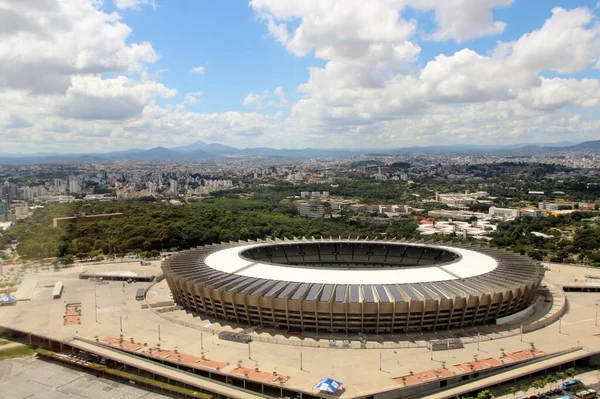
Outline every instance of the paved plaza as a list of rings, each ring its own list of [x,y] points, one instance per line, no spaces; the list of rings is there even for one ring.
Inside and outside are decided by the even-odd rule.
[[[83,270],[107,271],[126,270],[141,273],[160,272],[159,262],[143,267],[137,263],[78,266],[58,272],[39,272],[27,276],[29,286],[34,285],[31,301],[23,301],[14,306],[0,308],[0,326],[6,326],[66,340],[76,336],[90,339],[118,339],[122,333],[124,341],[150,348],[157,348],[215,364],[226,364],[220,371],[234,375],[240,370],[252,370],[289,377],[284,386],[310,393],[316,382],[325,377],[330,377],[343,382],[345,389],[341,397],[363,396],[386,390],[396,390],[402,387],[402,376],[420,373],[486,359],[499,359],[508,354],[525,353],[533,348],[547,354],[578,346],[593,349],[600,348],[600,328],[596,324],[598,293],[567,293],[569,307],[562,320],[522,336],[518,334],[505,338],[488,340],[484,336],[480,343],[473,342],[460,349],[431,352],[426,348],[400,348],[403,343],[409,344],[419,340],[419,336],[394,336],[396,347],[385,348],[376,342],[370,346],[377,349],[357,349],[354,341],[350,348],[339,344],[334,348],[321,348],[301,345],[316,345],[312,338],[291,338],[288,345],[253,341],[250,345],[220,340],[217,335],[197,328],[220,328],[216,320],[202,320],[180,310],[158,314],[142,307],[145,302],[135,300],[136,289],[147,287],[148,283],[105,282],[97,284],[92,281],[78,279]],[[600,271],[578,267],[550,265],[546,275],[548,283],[567,285],[573,280],[594,276],[600,278]],[[151,303],[170,300],[168,286],[163,282],[153,287],[147,294],[147,301]],[[80,303],[81,315],[80,324],[65,325],[63,318],[66,308],[69,303]],[[61,299],[52,299],[52,286],[57,281],[64,282],[65,291]],[[259,331],[262,338],[287,339],[277,331]],[[171,320],[192,324],[195,328],[183,326]],[[327,342],[330,337],[320,337]]]

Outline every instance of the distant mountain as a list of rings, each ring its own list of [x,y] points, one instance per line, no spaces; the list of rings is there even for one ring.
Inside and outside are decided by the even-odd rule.
[[[226,155],[237,154],[241,152],[241,150],[237,148],[225,145],[214,143],[207,143],[201,140],[199,140],[187,146],[181,146],[172,148],[172,150],[184,153],[189,153],[200,150],[210,153],[221,155]]]
[[[595,140],[593,141],[588,141],[580,143],[571,147],[570,148],[574,150],[595,151],[593,152],[600,151],[600,140]]]
[[[215,143],[209,143],[199,140],[191,144],[172,148],[158,147],[146,150],[135,149],[106,153],[72,154],[53,154],[49,153],[29,154],[0,154],[0,163],[8,164],[81,163],[100,163],[124,160],[190,161],[215,160],[225,157],[272,158],[289,159],[326,158],[337,158],[367,154],[375,156],[387,154],[408,155],[419,153],[435,155],[468,155],[472,156],[483,155],[506,156],[531,156],[575,151],[582,152],[600,152],[600,140],[590,141],[574,144],[568,142],[543,144],[499,145],[495,146],[475,145],[466,144],[449,146],[429,146],[388,149],[320,149],[307,148],[299,149],[275,149],[267,147],[246,148],[242,149]]]
[[[151,149],[135,153],[131,153],[126,156],[127,159],[144,160],[154,159],[159,160],[170,160],[176,157],[179,154],[175,151],[171,150],[164,147],[156,147]]]

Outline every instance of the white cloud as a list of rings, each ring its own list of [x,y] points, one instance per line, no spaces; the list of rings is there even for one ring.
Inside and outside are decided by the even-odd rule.
[[[412,139],[420,130],[429,131],[428,126],[436,126],[438,132],[418,137],[442,141],[451,136],[450,143],[475,137],[484,137],[484,132],[495,132],[487,137],[491,139],[502,130],[505,123],[489,104],[506,106],[506,113],[519,111],[520,118],[510,119],[511,132],[508,138],[516,140],[528,137],[521,132],[531,132],[533,122],[541,122],[540,131],[567,132],[571,116],[560,119],[562,124],[552,127],[550,121],[558,109],[598,107],[598,79],[543,79],[541,73],[548,70],[560,73],[580,72],[594,66],[600,56],[598,44],[600,32],[592,23],[595,18],[587,8],[568,10],[555,8],[543,26],[511,42],[499,42],[487,55],[465,48],[448,55],[439,54],[419,69],[416,64],[421,50],[410,35],[393,39],[376,31],[363,37],[358,33],[348,33],[344,26],[334,33],[336,23],[324,29],[318,23],[329,19],[327,6],[336,2],[324,1],[321,8],[307,9],[281,1],[271,0],[255,0],[251,4],[264,21],[272,35],[294,54],[301,55],[314,48],[315,54],[326,60],[325,67],[311,67],[308,81],[296,89],[305,96],[292,106],[290,118],[283,125],[300,132],[304,140],[348,144],[359,137],[380,135],[389,126],[394,126],[396,141],[403,133]],[[411,5],[424,10],[434,9],[438,26],[433,38],[462,40],[500,32],[505,26],[494,21],[491,11],[494,7],[510,5],[511,1],[505,0],[482,1],[477,5],[465,0],[455,9],[456,19],[452,25],[445,19],[446,3],[429,1],[408,1]],[[480,125],[475,115],[461,127],[454,126],[456,134],[440,128],[438,110],[442,110],[457,121],[464,112],[475,110],[495,115],[488,124]],[[369,6],[401,10],[405,2],[373,2]],[[277,37],[272,24],[285,24],[287,34]],[[264,93],[247,99],[256,102],[264,101]],[[336,39],[344,35],[343,43]],[[350,18],[339,13],[341,19]],[[350,53],[345,48],[355,48]]]
[[[288,101],[284,91],[281,87],[276,87],[271,93],[267,90],[259,94],[251,92],[246,96],[242,102],[243,106],[253,106],[259,109],[277,107],[282,107],[287,105]]]
[[[187,104],[191,105],[196,104],[198,100],[202,98],[202,92],[188,92],[184,97],[184,104]]]
[[[243,105],[247,106],[256,104],[267,98],[268,94],[269,93],[265,91],[264,93],[260,94],[258,94],[251,92],[245,97],[242,103]]]
[[[369,51],[370,45],[374,43],[397,43],[408,39],[415,31],[415,22],[402,19],[399,14],[399,1],[323,0],[290,1],[272,0],[251,0],[250,5],[267,23],[270,33],[291,52],[300,56],[305,55],[314,49],[317,56],[326,60],[334,57],[353,58],[360,57]]]
[[[539,10],[548,14],[548,19],[539,27],[508,42],[500,42],[484,50],[463,44],[453,51],[424,58],[420,47],[430,45],[429,40],[453,40],[459,42],[502,32],[507,23],[494,17],[494,9],[512,4],[510,0],[371,0],[309,0],[303,1],[251,0],[251,6],[273,38],[295,56],[316,55],[320,64],[308,68],[308,78],[295,88],[299,101],[291,103],[282,87],[247,94],[241,104],[254,112],[193,113],[191,105],[212,100],[199,92],[178,92],[160,83],[161,73],[150,67],[159,57],[150,43],[135,41],[130,28],[117,12],[105,12],[100,0],[0,0],[0,140],[2,147],[22,151],[82,151],[137,147],[170,146],[200,139],[240,146],[300,147],[305,146],[356,147],[367,141],[372,147],[436,144],[571,140],[595,138],[600,128],[596,115],[600,107],[600,79],[577,77],[600,65],[600,30],[596,16],[587,8]],[[432,15],[435,25],[431,32],[424,32],[419,20]],[[149,2],[119,0],[119,9],[134,8]],[[420,10],[412,20],[405,17],[407,8]],[[203,73],[205,68],[199,65],[190,72]]]
[[[61,116],[78,119],[105,120],[121,120],[133,118],[141,114],[146,104],[156,97],[170,98],[176,95],[176,91],[168,88],[161,84],[153,81],[138,82],[123,76],[111,79],[102,79],[95,77],[76,76],[64,99],[60,100],[57,105],[57,114]]]
[[[145,5],[149,5],[156,9],[157,5],[157,4],[155,0],[114,0],[114,1],[116,8],[121,9],[138,9]]]
[[[507,45],[510,52],[511,61],[515,66],[532,70],[550,70],[561,73],[571,73],[583,71],[598,61],[600,52],[600,29],[596,26],[588,26],[596,19],[588,8],[578,8],[571,10],[566,10],[558,7],[553,9],[551,18],[547,19],[543,26],[539,29],[524,35],[515,42]]]
[[[203,74],[204,74],[205,70],[205,67],[203,66],[197,66],[192,68],[191,67],[190,72],[194,73]]]
[[[44,7],[30,7],[23,10],[21,2],[0,0],[0,4],[3,14],[0,19],[15,14],[22,16],[28,20],[26,24],[5,25],[0,44],[0,87],[25,90],[37,93],[58,93],[67,91],[73,75],[89,75],[112,72],[128,72],[140,70],[143,64],[156,62],[158,56],[149,43],[127,43],[131,29],[120,20],[120,16],[115,13],[105,13],[86,0],[73,0],[67,1],[49,0],[44,2]]]
[[[455,40],[460,42],[485,36],[496,35],[504,32],[506,26],[505,22],[494,20],[493,9],[499,7],[505,7],[512,4],[514,0],[446,0],[442,1],[436,0],[409,0],[408,4],[419,10],[433,11],[435,21],[437,26],[435,31],[429,35],[432,39],[441,41],[450,40]]]

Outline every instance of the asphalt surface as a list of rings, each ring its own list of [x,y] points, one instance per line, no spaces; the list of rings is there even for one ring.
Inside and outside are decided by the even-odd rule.
[[[117,398],[130,399],[151,399],[168,398],[166,396],[139,389],[131,386],[92,376],[80,371],[74,370],[30,357],[26,358],[10,359],[0,361],[0,398],[21,399],[32,399],[36,398],[53,399],[113,399]]]

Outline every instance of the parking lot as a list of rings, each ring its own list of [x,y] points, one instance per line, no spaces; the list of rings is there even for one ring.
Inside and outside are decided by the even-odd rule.
[[[35,398],[52,399],[62,399],[66,398],[77,399],[113,399],[117,398],[130,399],[152,399],[167,398],[167,396],[149,392],[127,385],[96,377],[80,371],[74,370],[58,365],[33,358],[20,358],[0,361],[0,397],[15,399]]]

